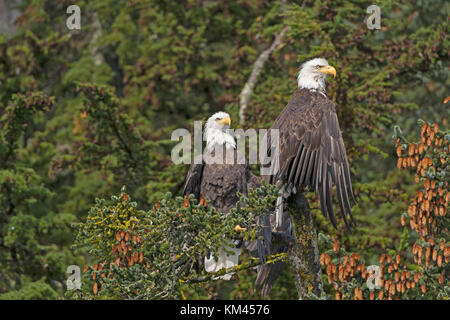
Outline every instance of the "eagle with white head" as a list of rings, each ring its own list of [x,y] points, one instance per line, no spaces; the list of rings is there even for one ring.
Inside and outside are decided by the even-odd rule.
[[[334,104],[326,95],[326,80],[329,75],[336,76],[336,69],[328,64],[327,60],[319,57],[306,62],[302,65],[297,79],[298,87],[289,102],[272,125],[271,130],[279,130],[279,149],[278,170],[271,175],[264,176],[265,182],[276,185],[281,189],[282,195],[277,199],[275,219],[271,219],[272,230],[292,235],[292,226],[289,215],[284,209],[288,198],[297,192],[303,193],[312,190],[319,196],[321,209],[324,216],[329,218],[333,226],[337,228],[337,222],[334,214],[332,200],[332,187],[336,185],[337,197],[341,213],[347,228],[351,227],[349,220],[353,221],[349,196],[354,199],[347,156]],[[284,262],[263,266],[258,275],[256,287],[262,287],[263,296],[268,294],[274,281],[281,272]],[[276,253],[286,251],[287,247],[273,245],[270,253]],[[269,129],[267,146],[271,146]],[[267,156],[272,150],[267,149]]]
[[[205,125],[205,130],[204,134],[206,142],[206,146],[202,162],[196,161],[191,165],[187,174],[183,195],[194,194],[198,201],[203,198],[220,212],[226,214],[234,207],[238,200],[238,192],[247,195],[249,188],[257,188],[260,184],[260,178],[254,175],[251,171],[243,155],[238,152],[234,138],[228,131],[231,125],[231,120],[229,115],[224,112],[217,112],[208,119]],[[234,254],[229,255],[223,250],[219,250],[219,256],[217,261],[212,257],[205,257],[205,268],[207,272],[216,272],[223,268],[228,268],[236,266],[241,252],[240,242],[236,248],[226,248]],[[232,274],[227,274],[219,278],[227,280],[231,278]],[[217,157],[220,151],[219,160]],[[227,156],[231,153],[231,157]]]
[[[292,193],[313,190],[319,196],[322,211],[325,216],[329,218],[335,228],[337,224],[332,205],[331,191],[334,184],[337,190],[338,201],[345,224],[350,229],[350,225],[347,215],[352,218],[349,194],[354,200],[347,157],[337,115],[333,103],[326,95],[326,86],[325,81],[328,75],[336,76],[336,71],[324,58],[315,58],[303,64],[298,76],[298,87],[290,101],[280,114],[271,128],[279,130],[280,141],[279,152],[279,169],[270,176],[265,176],[265,180],[281,187],[284,194],[280,202],[284,202]],[[277,216],[277,226],[282,225],[282,214],[283,206],[280,206]]]

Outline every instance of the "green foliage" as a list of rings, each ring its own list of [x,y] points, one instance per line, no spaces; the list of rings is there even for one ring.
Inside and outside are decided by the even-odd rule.
[[[358,0],[346,1],[302,1],[303,8],[291,1],[264,2],[260,0],[214,1],[187,0],[183,1],[77,1],[82,13],[82,31],[69,31],[65,24],[65,10],[71,1],[46,1],[24,0],[19,8],[22,12],[15,24],[16,32],[0,36],[0,293],[18,291],[24,286],[22,276],[47,283],[62,297],[67,265],[87,263],[89,256],[77,256],[69,250],[74,235],[67,225],[73,221],[84,221],[95,199],[117,193],[124,184],[145,213],[168,192],[179,195],[187,168],[172,163],[170,159],[170,132],[179,127],[191,128],[193,120],[203,120],[214,111],[225,110],[231,114],[234,123],[238,123],[239,95],[259,54],[270,46],[274,38],[286,25],[291,26],[281,46],[274,51],[265,65],[253,92],[246,116],[246,128],[268,128],[292,95],[299,66],[306,58],[324,56],[338,71],[337,79],[328,82],[328,94],[335,103],[350,163],[358,205],[353,208],[358,228],[351,234],[346,233],[342,223],[336,232],[322,216],[314,195],[308,195],[319,231],[337,238],[350,251],[363,255],[368,263],[375,263],[386,248],[407,250],[406,239],[397,214],[407,210],[407,201],[417,190],[407,172],[396,170],[391,135],[394,124],[398,124],[407,132],[412,132],[418,117],[448,125],[448,108],[442,104],[449,87],[448,52],[448,1],[376,1],[381,9],[381,30],[368,30],[365,24],[367,1]],[[256,297],[252,289],[255,271],[240,272],[240,283],[216,281],[195,290],[184,288],[186,295],[192,297],[248,298]],[[289,269],[285,269],[269,298],[297,298]]]
[[[61,213],[57,215],[52,211],[48,203],[53,197],[53,193],[45,186],[45,178],[39,175],[30,164],[27,150],[20,150],[20,138],[34,131],[35,124],[33,120],[39,112],[46,112],[52,104],[53,99],[40,92],[28,92],[30,93],[13,95],[11,103],[5,109],[0,120],[0,187],[2,191],[0,195],[0,285],[1,291],[20,289],[16,293],[12,291],[4,295],[5,299],[19,297],[33,299],[43,298],[45,293],[47,298],[55,298],[59,295],[42,279],[47,276],[60,281],[64,278],[65,266],[73,257],[68,248],[71,238],[70,222],[74,220],[74,215]],[[60,238],[59,245],[54,244],[54,237]],[[53,259],[52,264],[48,262],[57,254],[59,259]],[[24,275],[29,277],[24,283]]]
[[[58,294],[50,285],[46,283],[45,278],[37,281],[31,282],[24,282],[20,290],[0,294],[0,300],[55,300],[58,298]]]
[[[212,207],[202,203],[198,204],[193,195],[184,199],[180,197],[173,198],[169,193],[149,211],[137,210],[137,202],[131,202],[130,196],[123,191],[119,196],[113,196],[110,201],[96,199],[96,205],[91,208],[86,223],[79,224],[79,233],[76,240],[77,248],[85,248],[96,263],[91,267],[87,267],[84,282],[91,284],[83,291],[69,294],[73,297],[86,298],[98,295],[98,298],[139,299],[170,299],[184,297],[183,290],[189,289],[190,284],[210,281],[213,277],[225,274],[227,270],[223,269],[213,274],[206,274],[203,267],[203,258],[209,254],[217,257],[219,249],[229,252],[229,247],[234,246],[229,239],[255,240],[259,227],[254,223],[256,215],[269,214],[268,209],[276,199],[278,192],[274,186],[264,186],[250,191],[248,198],[242,195],[236,206],[226,215],[221,214]],[[237,266],[233,270],[238,271],[259,264],[259,259],[253,259],[247,263]],[[267,258],[269,263],[285,258],[283,254]]]

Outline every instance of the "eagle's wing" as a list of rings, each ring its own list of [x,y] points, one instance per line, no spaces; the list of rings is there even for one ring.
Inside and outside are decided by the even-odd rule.
[[[336,184],[339,205],[346,225],[350,229],[347,213],[353,222],[349,197],[349,193],[354,198],[351,184],[349,168],[346,153],[337,115],[332,101],[318,93],[307,90],[298,90],[274,123],[271,129],[279,129],[280,146],[279,153],[279,171],[268,178],[270,183],[282,182],[303,188],[308,187],[313,188],[320,199],[321,209],[324,215],[330,219],[334,227],[337,225],[332,206],[332,186]]]
[[[202,178],[204,166],[205,165],[202,159],[201,163],[197,163],[201,161],[195,161],[191,164],[187,174],[186,179],[185,185],[183,191],[183,195],[192,194],[194,194],[197,200],[199,200],[201,195],[200,192]],[[200,157],[203,155],[199,155]]]

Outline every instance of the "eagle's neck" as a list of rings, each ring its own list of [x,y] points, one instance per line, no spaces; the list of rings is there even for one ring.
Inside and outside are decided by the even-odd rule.
[[[232,148],[236,148],[236,144],[235,140],[232,135],[229,134],[218,129],[212,128],[206,128],[205,132],[206,142],[207,142],[206,149],[212,149],[214,145],[218,144],[220,145],[224,145],[227,147]]]
[[[326,88],[325,77],[322,76],[318,74],[310,73],[312,72],[306,72],[309,70],[301,70],[299,74],[297,79],[298,81],[298,87],[318,91],[324,94],[326,92]]]

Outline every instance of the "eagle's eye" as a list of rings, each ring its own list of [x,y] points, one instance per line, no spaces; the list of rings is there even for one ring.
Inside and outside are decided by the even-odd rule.
[[[315,69],[319,69],[323,67],[324,66],[318,65],[317,66],[316,64]]]
[[[216,118],[216,121],[219,121],[223,119],[219,117],[220,118]]]

